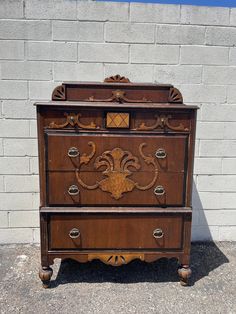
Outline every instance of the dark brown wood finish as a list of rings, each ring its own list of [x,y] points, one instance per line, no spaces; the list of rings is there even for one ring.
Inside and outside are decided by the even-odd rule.
[[[52,102],[36,103],[37,107],[40,178],[40,212],[42,269],[39,274],[44,286],[48,288],[52,272],[51,266],[55,258],[73,258],[80,262],[84,262],[99,259],[109,265],[118,266],[126,264],[134,259],[151,262],[162,257],[176,257],[182,265],[178,272],[184,286],[191,273],[189,266],[190,260],[191,224],[191,199],[196,113],[197,106],[184,106],[181,93],[171,85],[143,84],[131,83],[127,78],[118,75],[105,79],[105,83],[77,82],[66,82],[53,90]]]

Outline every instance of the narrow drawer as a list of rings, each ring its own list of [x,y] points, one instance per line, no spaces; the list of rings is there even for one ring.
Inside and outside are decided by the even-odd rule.
[[[132,205],[141,206],[181,206],[184,202],[184,173],[166,173],[158,172],[156,181],[149,188],[148,186],[156,175],[150,172],[135,172],[128,177],[118,177],[113,180],[102,174],[97,172],[82,172],[79,176],[81,181],[78,182],[75,172],[48,172],[48,205],[93,206],[113,205],[114,206],[128,206]],[[139,189],[135,185],[137,182],[140,187],[145,187],[144,191]],[[83,181],[83,187],[81,184]]]
[[[152,250],[169,249],[180,249],[182,245],[183,216],[176,214],[169,215],[165,214],[153,215],[136,214],[132,215],[104,214],[100,215],[94,214],[87,215],[73,214],[56,214],[51,216],[49,229],[50,235],[50,249],[71,249],[86,250],[123,249],[127,250],[131,249],[143,250],[148,249]]]

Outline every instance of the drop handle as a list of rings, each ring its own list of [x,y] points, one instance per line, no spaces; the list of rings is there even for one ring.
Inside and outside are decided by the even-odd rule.
[[[162,238],[164,235],[163,231],[161,230],[163,229],[158,228],[153,231],[153,236],[155,239]]]
[[[156,196],[160,196],[165,194],[165,190],[163,186],[160,185],[160,186],[155,187],[154,192],[154,193]]]
[[[79,156],[79,152],[77,148],[76,147],[72,147],[70,148],[69,148],[68,152],[68,156],[72,158],[74,158],[78,156]]]
[[[162,159],[166,158],[167,154],[165,150],[166,149],[160,148],[156,151],[155,155],[157,159]]]
[[[78,238],[80,235],[80,230],[76,228],[72,228],[74,229],[71,229],[69,233],[69,237],[73,239]]]
[[[80,191],[79,190],[78,186],[74,185],[71,185],[68,189],[68,194],[73,196],[74,195],[78,195]]]

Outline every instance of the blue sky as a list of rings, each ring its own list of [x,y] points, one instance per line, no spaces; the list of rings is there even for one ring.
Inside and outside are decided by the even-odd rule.
[[[176,4],[183,4],[194,5],[211,6],[215,6],[232,7],[236,7],[236,0],[217,0],[219,1],[211,0],[131,0],[133,1],[125,0],[113,0],[111,1],[124,2],[129,2],[156,3]]]

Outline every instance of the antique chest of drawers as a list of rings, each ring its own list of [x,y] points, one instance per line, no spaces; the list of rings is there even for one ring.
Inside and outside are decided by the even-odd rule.
[[[83,263],[97,259],[107,264],[115,266],[126,264],[135,259],[152,262],[162,257],[179,259],[180,267],[178,271],[181,283],[185,286],[191,273],[189,265],[191,233],[191,198],[196,112],[197,106],[185,106],[180,92],[171,85],[166,85],[131,83],[127,78],[118,75],[105,79],[104,83],[88,82],[67,82],[54,89],[51,102],[36,103],[37,111],[40,176],[40,217],[41,239],[41,268],[39,274],[44,287],[48,287],[52,273],[51,266],[55,258],[71,258]]]

